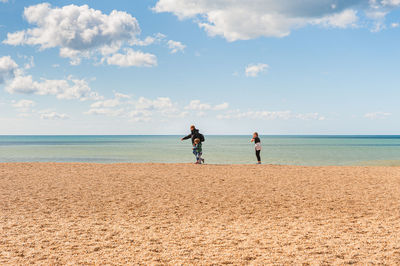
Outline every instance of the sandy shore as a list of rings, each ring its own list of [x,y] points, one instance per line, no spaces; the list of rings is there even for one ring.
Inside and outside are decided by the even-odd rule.
[[[107,165],[89,164],[25,163],[7,164],[0,164],[0,264],[25,264],[29,263],[48,264],[130,264],[134,263],[159,264],[260,264],[265,263],[288,264],[332,264],[373,263],[400,264],[400,167],[305,167],[283,166],[209,166],[165,164],[113,164]]]

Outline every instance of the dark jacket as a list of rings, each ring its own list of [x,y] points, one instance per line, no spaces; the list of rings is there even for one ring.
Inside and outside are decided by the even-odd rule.
[[[195,139],[198,138],[199,138],[199,130],[197,129],[193,129],[195,130],[192,130],[190,134],[184,137],[183,140],[187,140],[187,139],[191,138],[192,144],[193,144]]]

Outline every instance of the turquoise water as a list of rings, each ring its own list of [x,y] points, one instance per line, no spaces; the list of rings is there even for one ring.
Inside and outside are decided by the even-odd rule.
[[[180,163],[194,162],[194,157],[191,152],[191,141],[181,142],[179,136],[0,136],[0,162],[86,162],[106,163],[123,162],[147,162]],[[400,165],[400,136],[262,136],[261,139],[263,144],[262,159],[264,163],[295,165]],[[250,142],[250,136],[207,136],[203,146],[204,157],[207,163],[218,164],[249,164],[255,162],[254,147]]]

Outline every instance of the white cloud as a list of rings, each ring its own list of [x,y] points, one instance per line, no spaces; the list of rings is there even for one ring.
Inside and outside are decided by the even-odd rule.
[[[400,6],[400,0],[382,0],[382,4],[385,6]]]
[[[95,92],[93,92],[88,84],[85,80],[76,79],[70,76],[66,79],[56,80],[52,80],[43,78],[39,81],[34,81],[32,76],[24,74],[24,70],[19,67],[10,56],[0,57],[0,82],[2,83],[6,81],[5,91],[11,94],[17,93],[24,94],[49,95],[53,95],[60,99],[78,99],[82,101],[87,100],[99,100],[103,98]],[[28,63],[29,67],[25,66],[25,71],[26,70],[34,66],[33,59]]]
[[[325,117],[317,113],[296,114],[289,111],[251,111],[243,112],[239,110],[234,111],[229,111],[224,114],[217,115],[217,119],[251,119],[274,120],[278,120],[276,119],[285,120],[291,119],[312,120],[318,120],[320,121],[325,120]]]
[[[393,28],[398,28],[400,25],[399,23],[392,23],[391,26]]]
[[[201,103],[201,101],[199,100],[192,100],[184,109],[188,110],[203,111],[208,111],[212,110],[217,111],[228,109],[229,105],[228,103],[224,103],[213,106],[211,104],[205,103]]]
[[[325,27],[331,27],[342,28],[355,27],[357,22],[362,15],[357,14],[372,10],[373,9],[378,10],[389,9],[400,5],[400,0],[385,0],[381,1],[369,0],[307,0],[303,1],[283,0],[279,1],[273,0],[220,0],[216,1],[210,0],[158,0],[153,10],[157,12],[170,12],[182,19],[192,19],[211,36],[222,36],[229,41],[245,40],[252,39],[263,36],[266,37],[283,37],[289,35],[292,30],[310,25],[321,25]]]
[[[289,111],[252,111],[242,112],[238,110],[236,111],[230,111],[224,114],[217,115],[218,120],[219,119],[245,119],[243,118],[250,119],[263,119],[268,120],[283,119],[287,120],[287,119],[291,118],[291,112]]]
[[[167,36],[161,33],[158,33],[153,36],[148,36],[143,40],[141,40],[137,39],[130,42],[131,45],[142,46],[148,46],[156,43],[160,43],[163,39],[164,41],[166,37]]]
[[[161,44],[159,43],[165,44],[169,49],[171,54],[173,54],[179,52],[184,52],[186,45],[178,41],[171,40],[167,40],[167,36],[161,33],[158,33],[153,36],[148,36],[143,40],[137,39],[130,42],[131,45],[140,46],[148,46],[154,44]]]
[[[147,46],[152,44],[156,42],[156,38],[151,36],[146,37],[144,40],[136,40],[130,43],[133,45],[142,46]]]
[[[76,5],[69,5],[62,7],[52,7],[47,2],[25,8],[24,13],[24,17],[28,22],[36,27],[12,33],[8,33],[7,38],[3,43],[11,45],[36,45],[43,49],[59,47],[61,57],[70,58],[73,64],[78,64],[82,57],[90,57],[92,53],[98,53],[116,52],[123,44],[135,40],[140,33],[140,28],[137,20],[128,13],[114,10],[109,14],[104,14],[99,10],[92,9],[87,5],[78,6]]]
[[[135,51],[132,49],[129,48],[125,49],[125,54],[118,53],[114,54],[111,56],[107,57],[106,61],[110,65],[116,65],[124,67],[135,66],[143,66],[148,67],[157,66],[157,59],[155,55],[147,53],[144,53],[140,51]]]
[[[41,119],[48,120],[63,120],[71,118],[66,114],[58,113],[53,110],[45,110],[37,111],[33,109],[32,108],[37,105],[34,101],[30,100],[22,99],[23,100],[16,101],[12,101],[12,106],[17,109],[18,112],[21,112],[17,115],[20,117],[31,117],[34,113],[34,115],[38,115]]]
[[[0,84],[4,83],[6,79],[13,78],[14,76],[15,71],[18,69],[18,66],[14,60],[9,56],[2,56],[4,57],[0,57]]]
[[[120,103],[118,99],[107,99],[109,100],[98,101],[92,104],[91,103],[91,108],[101,108],[105,107],[107,108],[111,107],[115,107],[119,105]]]
[[[168,111],[170,107],[168,103],[171,100],[168,98],[164,98],[152,100],[141,97],[138,101],[134,102],[128,101],[120,101],[117,106],[113,104],[107,108],[97,104],[92,105],[90,110],[84,113],[90,115],[97,115],[114,116],[125,117],[131,121],[136,122],[146,122],[151,120],[153,116],[157,113],[168,117]],[[117,109],[113,109],[113,107],[120,107]],[[97,108],[98,105],[101,108]],[[107,100],[103,102],[107,102]]]
[[[317,24],[319,24],[326,27],[341,28],[356,27],[356,24],[358,20],[357,11],[351,9],[347,9],[340,13],[336,13],[329,16],[326,16],[322,18],[314,20],[312,23]]]
[[[364,116],[365,118],[375,120],[381,119],[385,119],[392,115],[391,113],[385,112],[372,112],[370,113],[366,113]]]
[[[120,99],[129,99],[132,97],[129,95],[117,92],[114,92],[115,98]]]
[[[153,120],[154,117],[163,118],[183,118],[189,115],[200,117],[206,117],[208,112],[217,112],[217,119],[251,119],[274,120],[279,119],[286,120],[290,119],[309,120],[322,121],[327,118],[318,113],[294,113],[290,111],[255,111],[251,110],[243,112],[239,110],[227,110],[230,104],[224,103],[215,105],[203,103],[199,100],[194,100],[190,101],[189,105],[183,107],[173,102],[169,97],[160,97],[153,99],[142,97],[135,99],[127,98],[117,98],[118,93],[115,93],[115,98],[93,103],[90,109],[84,114],[93,115],[116,116],[128,119],[134,122],[145,122]]]
[[[18,110],[20,112],[24,113],[29,112],[31,108],[35,106],[36,103],[34,101],[30,100],[23,99],[19,101],[12,101],[12,106]]]
[[[229,108],[229,104],[225,102],[226,103],[219,104],[215,106],[214,107],[213,109],[217,111],[224,110]]]
[[[159,97],[153,100],[142,97],[140,97],[137,102],[133,103],[137,109],[144,110],[155,110],[155,109],[159,110],[171,108],[173,107],[173,104],[170,98],[166,97]]]
[[[326,119],[326,118],[318,113],[307,113],[303,114],[298,114],[293,117],[303,120],[318,120],[322,121]]]
[[[260,63],[258,64],[252,64],[248,65],[245,69],[245,75],[248,77],[256,77],[261,73],[266,71],[269,67],[267,64]]]
[[[46,120],[65,120],[71,118],[68,115],[48,110],[38,112],[40,113],[40,118]]]
[[[11,94],[17,93],[24,94],[51,95],[55,96],[59,99],[78,99],[82,101],[87,100],[96,100],[101,98],[97,93],[92,91],[88,84],[85,80],[81,80],[70,77],[66,80],[54,80],[42,79],[39,83],[38,81],[34,81],[31,75],[24,76],[22,75],[18,75],[8,83],[5,88],[6,91]]]
[[[97,101],[90,105],[90,107],[94,110],[93,113],[99,114],[103,112],[107,114],[107,108],[112,108],[120,106],[127,103],[126,100],[131,98],[131,96],[117,92],[114,92],[114,97],[113,99],[109,99]]]
[[[151,112],[147,111],[139,110],[134,110],[130,112],[129,115],[130,120],[134,122],[146,122],[150,121],[152,116]]]
[[[201,101],[199,100],[192,100],[189,104],[189,105],[184,108],[187,110],[196,110],[201,111],[208,110],[212,109],[212,106],[209,104],[205,103],[201,103]]]
[[[93,115],[99,115],[114,116],[118,116],[122,114],[123,114],[123,109],[113,110],[115,109],[107,108],[102,108],[90,107],[92,108],[88,111],[84,113],[86,114]]]
[[[140,97],[131,101],[131,97],[127,95],[115,92],[115,98],[96,102],[91,105],[89,110],[84,114],[95,115],[99,115],[114,116],[125,117],[134,122],[141,122],[150,121],[153,116],[157,115],[162,117],[171,118],[185,117],[188,112],[180,110],[180,109],[176,103],[173,103],[171,99],[167,97],[158,97],[154,99],[149,99],[144,97]]]
[[[35,102],[30,100],[26,100],[25,99],[18,101],[19,102],[13,101],[13,107],[20,108],[29,108],[34,106],[35,104]]]
[[[7,1],[9,0],[0,0],[0,2],[5,3],[9,2]]]
[[[169,48],[171,53],[173,54],[179,52],[183,52],[186,47],[187,46],[178,41],[169,40],[167,43],[168,47]]]

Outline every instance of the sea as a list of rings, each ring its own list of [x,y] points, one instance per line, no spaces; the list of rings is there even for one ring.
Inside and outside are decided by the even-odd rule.
[[[190,140],[186,141],[180,141],[181,136],[160,136],[142,135],[124,136],[109,135],[105,136],[95,135],[63,136],[4,136],[0,137],[0,162],[77,162],[100,163],[190,163],[195,161]],[[320,166],[336,165],[395,166],[400,166],[400,136],[317,136],[313,135],[287,136],[260,136],[263,148],[261,153],[263,164]],[[251,136],[232,136],[212,135],[206,137],[203,147],[203,156],[207,164],[256,164],[254,145],[250,142]]]

